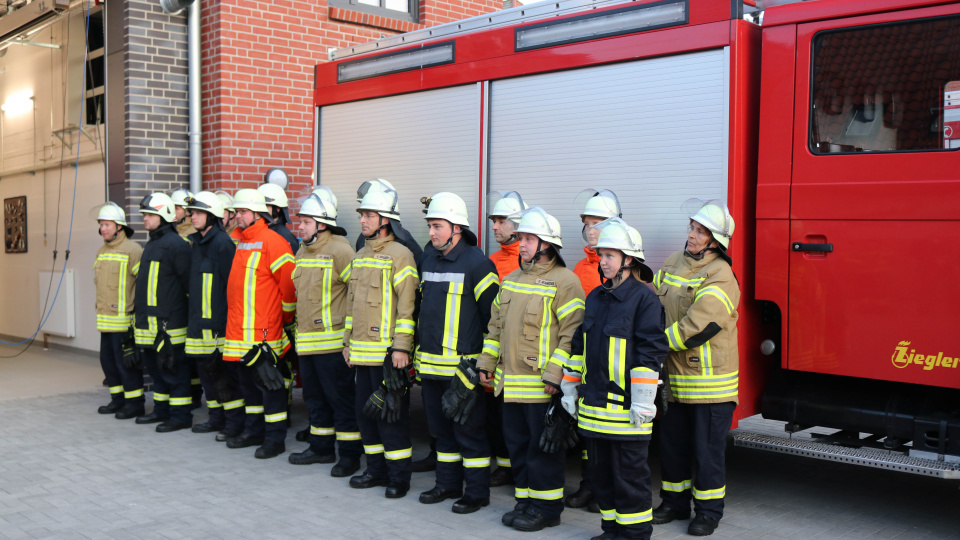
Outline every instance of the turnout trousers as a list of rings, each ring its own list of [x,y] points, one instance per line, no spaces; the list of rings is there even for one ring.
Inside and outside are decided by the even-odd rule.
[[[144,396],[144,387],[142,370],[134,368],[128,368],[123,365],[121,344],[126,334],[125,332],[102,332],[101,336],[100,353],[100,363],[109,387],[111,396],[111,403],[121,405],[127,405],[131,407],[143,407],[145,401]]]
[[[601,525],[603,531],[615,534],[620,538],[649,540],[652,533],[652,503],[651,478],[648,460],[649,440],[637,441],[624,441],[584,436],[583,440],[590,457],[589,464],[591,469],[595,499],[600,508],[602,519]]]
[[[356,366],[356,403],[357,419],[367,460],[367,468],[366,473],[379,478],[388,478],[389,482],[398,485],[409,486],[412,470],[412,446],[410,438],[410,420],[409,415],[410,395],[407,391],[402,400],[400,420],[391,424],[379,419],[369,419],[360,412],[368,399],[380,386],[383,378],[383,368],[379,366]]]
[[[562,498],[565,479],[565,452],[546,453],[541,450],[539,444],[543,429],[544,417],[550,405],[549,401],[537,403],[522,403],[504,402],[502,411],[503,435],[510,456],[515,486],[515,496],[518,502],[528,500],[531,508],[549,518],[559,517],[563,510]]]
[[[239,390],[238,362],[221,362],[226,366],[226,376],[233,378],[233,386],[237,389],[235,395],[223,396],[218,395],[216,391],[215,382],[209,373],[197,368],[203,390],[203,395],[207,398],[206,402],[209,415],[208,421],[211,426],[219,430],[226,430],[232,433],[242,433],[244,426],[244,400]],[[193,359],[196,367],[199,363],[199,359]]]
[[[256,372],[256,368],[239,365],[240,387],[245,406],[245,418],[244,433],[256,437],[263,436],[265,440],[280,443],[285,441],[287,429],[287,417],[288,391],[285,387],[278,390],[268,390],[262,384]],[[277,366],[284,378],[289,378],[289,371],[285,360],[279,359]]]
[[[341,351],[330,353],[299,355],[299,371],[302,382],[303,397],[308,409],[310,428],[309,442],[311,450],[318,455],[333,455],[338,449],[340,457],[359,458],[362,451],[360,431],[357,423],[356,402],[355,368],[347,367]]]
[[[490,447],[486,432],[486,410],[483,395],[479,396],[466,424],[462,425],[446,418],[442,409],[441,397],[450,387],[451,379],[422,379],[422,393],[429,432],[436,441],[437,462],[436,467],[436,485],[444,490],[459,491],[466,481],[465,496],[488,500],[490,493]]]
[[[184,424],[192,424],[192,403],[190,365],[186,358],[184,345],[173,345],[173,353],[176,359],[176,369],[174,373],[159,369],[158,356],[155,350],[151,348],[142,348],[145,367],[153,380],[154,402],[154,410],[159,416],[172,422]]]
[[[719,521],[723,514],[725,491],[725,457],[726,441],[736,404],[732,402],[709,404],[689,404],[670,402],[660,424],[659,442],[662,484],[660,495],[663,501],[668,507],[680,509],[688,508],[692,497],[695,511]]]
[[[502,415],[503,397],[495,395],[493,391],[484,387],[483,397],[486,410],[486,424],[487,436],[498,467],[505,467],[509,469],[511,465],[507,448],[503,438]]]

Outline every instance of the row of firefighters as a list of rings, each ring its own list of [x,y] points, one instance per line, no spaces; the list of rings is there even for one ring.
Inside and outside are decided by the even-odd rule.
[[[722,518],[725,492],[724,450],[738,391],[737,312],[739,289],[727,250],[735,224],[723,202],[707,201],[690,219],[686,243],[655,274],[644,262],[641,234],[622,219],[619,201],[611,190],[589,191],[581,216],[587,256],[571,272],[563,261],[560,222],[540,207],[528,207],[517,192],[502,193],[488,215],[500,250],[488,257],[479,249],[463,199],[447,191],[423,199],[430,242],[421,249],[401,223],[396,189],[386,180],[365,181],[358,192],[361,233],[354,248],[337,222],[337,198],[325,187],[317,188],[298,205],[300,243],[289,231],[288,199],[282,187],[272,183],[234,193],[150,193],[139,205],[149,239],[143,248],[134,242],[122,208],[109,202],[99,208],[98,219],[104,243],[94,262],[102,363],[112,398],[99,412],[142,424],[159,422],[155,430],[212,432],[230,448],[257,446],[256,458],[271,458],[284,453],[293,365],[298,366],[310,427],[296,435],[310,447],[288,457],[292,464],[335,463],[330,475],[343,478],[359,472],[363,453],[367,468],[348,482],[353,489],[385,486],[388,499],[406,496],[413,468],[409,410],[411,385],[419,384],[435,457],[436,486],[419,496],[426,505],[454,498],[453,513],[472,513],[489,504],[491,485],[514,484],[516,503],[501,522],[523,532],[559,525],[564,506],[597,508],[602,517],[601,539],[651,537],[652,525],[691,518],[689,534],[711,535]],[[653,509],[647,451],[660,401],[661,505]],[[564,499],[564,453],[580,444],[584,477],[580,490]],[[193,426],[194,383],[205,392],[210,420]],[[153,380],[153,411],[145,415],[143,368]]]

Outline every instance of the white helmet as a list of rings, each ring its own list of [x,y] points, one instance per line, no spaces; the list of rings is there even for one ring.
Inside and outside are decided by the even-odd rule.
[[[97,221],[110,221],[114,222],[123,229],[128,237],[132,237],[134,233],[132,229],[128,224],[125,218],[125,212],[118,204],[108,201],[99,207],[97,213]]]
[[[585,189],[578,195],[577,200],[582,201],[586,196],[586,200],[583,204],[583,209],[580,215],[582,221],[584,217],[590,216],[605,219],[616,217],[622,218],[622,213],[621,206],[617,197],[612,191],[604,189],[599,190],[591,189]]]
[[[391,183],[381,179],[375,179],[363,183],[358,190],[357,194],[357,198],[360,205],[357,210],[359,212],[367,211],[376,212],[382,216],[389,219],[400,221],[398,206],[398,195]]]
[[[324,201],[320,196],[315,193],[306,198],[301,204],[297,215],[311,217],[321,223],[333,226],[337,225],[336,221],[337,211],[336,207],[331,205],[329,201]]]
[[[453,224],[463,227],[469,227],[469,221],[466,205],[462,199],[458,195],[448,192],[440,192],[429,198],[424,198],[427,205],[424,211],[426,215],[424,219],[442,219],[448,221]]]
[[[312,194],[317,195],[327,206],[329,210],[332,207],[334,214],[334,218],[336,217],[336,213],[338,210],[338,200],[329,187],[325,185],[321,186],[316,186],[312,188]]]
[[[202,191],[187,200],[186,208],[206,211],[216,217],[222,219],[224,214],[224,206],[219,196],[214,193],[207,191]]]
[[[222,190],[218,190],[215,194],[219,197],[223,206],[226,211],[233,212],[233,197],[227,192]]]
[[[615,249],[621,251],[626,255],[644,261],[644,256],[642,246],[642,239],[640,233],[621,219],[622,218],[614,217],[592,226],[600,231],[599,238],[596,245],[592,249],[597,252],[600,248]]]
[[[543,209],[537,206],[527,209],[520,214],[520,221],[516,231],[518,233],[525,233],[535,235],[542,240],[553,245],[560,249],[562,246],[561,228],[558,220],[544,211]]]
[[[488,218],[501,217],[506,218],[516,215],[529,208],[517,191],[493,192],[501,196],[494,204],[492,210],[488,212]],[[516,222],[520,221],[517,218]]]
[[[690,219],[695,221],[701,224],[712,232],[714,238],[722,247],[724,251],[727,249],[735,227],[735,223],[726,206],[721,200],[711,200],[704,204]]]
[[[142,214],[155,214],[160,216],[166,223],[172,223],[176,221],[175,204],[171,197],[161,192],[149,194],[142,199],[139,205],[139,212]]]
[[[281,208],[288,208],[288,198],[283,188],[276,184],[268,183],[260,185],[257,189],[264,196],[266,204],[272,205]]]
[[[170,197],[176,206],[186,207],[188,199],[193,197],[195,195],[186,189],[177,189],[170,194]]]
[[[234,196],[233,210],[248,209],[257,213],[268,213],[264,195],[256,189],[239,189]]]

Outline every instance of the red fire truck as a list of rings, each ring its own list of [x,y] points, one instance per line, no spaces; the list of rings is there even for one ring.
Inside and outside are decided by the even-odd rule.
[[[568,266],[583,256],[576,195],[585,188],[609,188],[620,197],[624,218],[642,233],[648,263],[656,269],[669,254],[683,247],[691,199],[724,199],[738,224],[730,251],[741,286],[739,420],[757,414],[784,422],[788,433],[778,436],[737,431],[736,444],[950,478],[960,478],[960,347],[952,330],[959,321],[951,268],[959,267],[960,156],[955,154],[960,82],[960,2],[937,0],[820,0],[773,6],[735,0],[560,0],[523,6],[331,52],[331,62],[316,66],[315,179],[349,202],[361,181],[377,177],[393,182],[401,196],[401,218],[420,241],[426,241],[419,198],[440,191],[456,191],[467,203],[486,252],[494,250],[483,218],[492,193],[510,189],[561,219]],[[813,425],[837,431],[818,440],[798,436]],[[341,202],[344,223],[353,235],[359,230],[348,205]]]

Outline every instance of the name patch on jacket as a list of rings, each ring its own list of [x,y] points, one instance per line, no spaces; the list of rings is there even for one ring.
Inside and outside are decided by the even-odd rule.
[[[392,258],[388,255],[379,254],[375,254],[374,257],[374,258],[384,260],[392,260]]]
[[[536,284],[540,285],[549,286],[556,286],[556,282],[542,279],[537,278],[539,279],[536,280]]]
[[[329,260],[333,258],[331,255],[325,254],[319,254],[315,256],[315,259],[322,260]]]
[[[317,319],[312,322],[316,325],[318,325],[322,323],[322,319]]]

